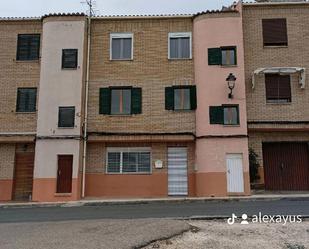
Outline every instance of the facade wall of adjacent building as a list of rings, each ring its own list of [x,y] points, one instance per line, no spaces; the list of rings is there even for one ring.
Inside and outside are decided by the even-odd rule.
[[[16,61],[17,47],[17,40],[18,34],[42,34],[42,24],[40,20],[28,21],[14,21],[0,21],[0,83],[1,87],[0,98],[0,104],[1,108],[0,115],[0,122],[1,132],[35,132],[37,123],[37,113],[16,113],[17,93],[17,87],[38,87],[40,78],[40,60],[32,61]]]
[[[90,69],[89,100],[89,116],[88,122],[89,132],[151,133],[162,133],[195,132],[195,115],[194,111],[183,111],[177,112],[165,110],[165,87],[176,85],[194,85],[193,60],[188,59],[182,60],[168,60],[168,32],[192,32],[192,18],[154,18],[152,19],[122,19],[117,20],[99,19],[94,19],[92,23],[92,39]],[[127,116],[117,116],[99,115],[99,89],[111,86],[130,86],[142,88],[142,114]],[[133,60],[127,61],[110,61],[110,33],[127,32],[133,33],[133,41],[134,47],[133,56]]]
[[[307,17],[309,13],[309,4],[297,5],[287,4],[272,6],[266,5],[258,6],[244,5],[243,12],[243,24],[244,34],[245,56],[246,90],[247,104],[248,121],[309,121],[309,98],[308,83],[305,89],[301,89],[299,84],[298,75],[292,75],[291,80],[291,89],[292,99],[291,103],[283,104],[272,104],[266,103],[265,80],[263,75],[257,76],[255,89],[252,89],[252,74],[257,68],[272,67],[303,67],[307,69],[306,74],[307,80],[309,76],[309,48],[305,45],[309,37],[309,21]],[[287,18],[288,47],[263,47],[262,20],[268,18]]]
[[[195,196],[195,142],[136,142],[132,143],[124,142],[119,142],[113,143],[108,142],[104,143],[88,143],[86,179],[86,196],[95,197],[164,197],[168,196],[168,147],[187,147],[188,182],[188,192],[189,196]],[[107,148],[111,148],[112,147],[147,147],[151,148],[151,173],[147,174],[110,174],[106,173]],[[163,162],[163,168],[158,170],[155,166],[155,162],[159,160]]]
[[[292,131],[288,132],[249,132],[249,147],[253,149],[258,156],[257,159],[260,167],[259,168],[259,173],[260,179],[256,182],[263,184],[264,182],[264,174],[263,153],[262,146],[264,142],[308,142],[309,144],[309,133],[307,132],[295,132]]]
[[[0,144],[0,160],[1,158],[0,165],[0,201],[3,201],[10,200],[12,195],[13,179],[14,173],[15,151],[15,144]]]

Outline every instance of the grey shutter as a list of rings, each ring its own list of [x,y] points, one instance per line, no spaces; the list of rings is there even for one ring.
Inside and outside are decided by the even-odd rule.
[[[63,49],[62,54],[62,68],[75,69],[77,68],[78,62],[78,50],[76,49]]]
[[[35,60],[39,58],[40,42],[40,35],[38,34],[24,34],[22,35],[18,35],[17,48],[17,54],[16,59],[19,60]]]
[[[35,112],[36,110],[36,99],[37,89],[35,88],[19,88],[17,94],[17,100],[16,111],[19,112]]]
[[[221,106],[210,106],[209,108],[209,112],[210,124],[224,124],[224,116],[223,107]]]
[[[196,86],[190,86],[190,98],[191,110],[196,110],[197,106],[197,97],[196,90]]]
[[[165,90],[165,109],[168,110],[174,110],[174,88],[172,87],[166,87]]]
[[[208,64],[211,65],[221,65],[222,63],[222,55],[221,48],[209,48],[208,51]]]
[[[132,88],[131,93],[132,94],[131,101],[132,108],[131,111],[132,114],[141,114],[142,112],[142,89],[140,88]]]
[[[104,114],[109,115],[111,112],[111,89],[109,88],[102,88],[100,89],[99,104],[99,112],[100,114]]]

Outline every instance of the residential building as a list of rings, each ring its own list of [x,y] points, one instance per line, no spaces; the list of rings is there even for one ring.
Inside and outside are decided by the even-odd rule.
[[[66,201],[84,198],[127,198],[131,197],[204,196],[250,195],[249,157],[248,148],[252,148],[257,153],[261,165],[259,185],[267,190],[309,190],[308,116],[309,102],[306,80],[307,59],[305,46],[307,35],[305,17],[308,13],[309,3],[239,3],[220,11],[207,11],[192,15],[128,16],[111,16],[93,17],[89,26],[88,18],[82,14],[47,15],[41,18],[0,18],[0,82],[3,86],[0,117],[0,200]]]

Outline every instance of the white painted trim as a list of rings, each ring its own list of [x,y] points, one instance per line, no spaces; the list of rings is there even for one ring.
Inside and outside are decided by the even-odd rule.
[[[179,60],[192,59],[192,32],[170,32],[168,35],[168,59],[171,60]],[[171,58],[170,55],[170,39],[173,38],[184,38],[189,37],[190,39],[190,57],[188,58]]]
[[[120,61],[133,60],[134,56],[133,54],[134,52],[134,34],[132,33],[110,33],[110,51],[110,60],[113,61]],[[130,38],[132,39],[131,52],[131,58],[129,59],[113,59],[112,56],[112,40],[115,38]]]

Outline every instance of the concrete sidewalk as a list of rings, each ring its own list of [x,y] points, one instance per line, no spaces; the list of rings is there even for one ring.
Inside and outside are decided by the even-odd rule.
[[[304,194],[263,194],[247,196],[220,197],[187,197],[175,198],[177,197],[160,198],[122,199],[83,199],[78,201],[62,202],[6,202],[0,203],[0,208],[16,208],[39,207],[67,207],[90,206],[117,205],[134,204],[162,203],[178,203],[211,202],[221,202],[244,201],[248,201],[263,200],[267,201],[280,200],[309,200],[309,192]]]

